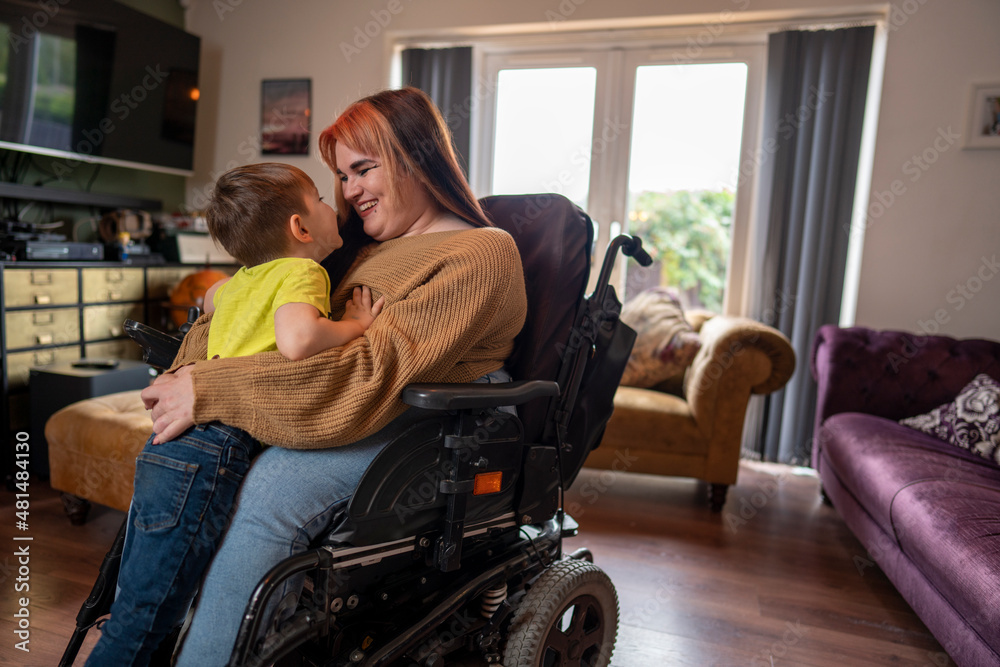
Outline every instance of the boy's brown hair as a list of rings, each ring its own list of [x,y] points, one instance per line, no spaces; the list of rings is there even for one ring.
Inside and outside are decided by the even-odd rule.
[[[305,197],[316,186],[306,173],[294,166],[278,163],[259,163],[234,168],[218,178],[211,200],[206,210],[206,219],[210,234],[228,253],[244,266],[250,267],[283,257],[289,246],[288,220],[293,214],[305,212]]]

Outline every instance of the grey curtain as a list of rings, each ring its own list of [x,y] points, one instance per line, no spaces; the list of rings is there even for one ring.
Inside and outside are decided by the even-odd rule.
[[[442,112],[453,134],[454,147],[467,176],[471,132],[469,123],[472,99],[472,47],[455,47],[438,49],[407,49],[402,52],[401,64],[403,85],[413,86],[426,92]]]
[[[777,328],[790,338],[797,357],[797,369],[785,388],[751,405],[750,418],[758,420],[757,428],[748,428],[749,439],[744,442],[745,454],[753,458],[809,466],[816,389],[809,370],[809,355],[813,338],[821,324],[839,322],[850,227],[873,42],[874,26],[838,30],[796,31],[775,34],[770,37],[760,166],[758,173],[758,219],[765,223],[766,249],[751,303],[751,316]]]

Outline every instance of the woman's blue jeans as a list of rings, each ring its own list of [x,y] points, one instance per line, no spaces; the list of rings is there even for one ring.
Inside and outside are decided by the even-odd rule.
[[[156,445],[150,439],[137,459],[133,496],[119,576],[119,594],[112,606],[109,620],[103,625],[101,637],[85,664],[110,666],[147,665],[152,654],[167,635],[181,623],[200,582],[225,532],[239,487],[260,447],[259,443],[244,431],[217,423],[194,427],[174,441]]]

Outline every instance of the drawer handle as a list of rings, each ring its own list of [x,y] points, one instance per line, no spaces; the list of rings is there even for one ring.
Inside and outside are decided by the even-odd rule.
[[[37,305],[47,305],[51,303],[51,296],[48,294],[37,294],[34,296],[34,300]]]
[[[108,301],[118,301],[122,299],[122,292],[115,290],[109,290],[108,295]]]
[[[42,313],[36,313],[38,312],[32,314],[32,320],[33,324],[37,325],[41,325],[50,324],[54,323],[54,315],[52,312]]]
[[[45,333],[43,334],[36,334],[36,340],[38,345],[43,345],[52,344],[53,340],[53,336],[52,333]]]
[[[34,355],[35,365],[46,365],[54,363],[55,359],[55,355],[54,352],[36,352]]]
[[[116,337],[121,336],[123,332],[121,327],[113,325],[109,327],[109,332],[111,337]]]
[[[30,283],[33,285],[51,285],[53,282],[53,274],[50,272],[43,273],[32,271],[30,275]]]

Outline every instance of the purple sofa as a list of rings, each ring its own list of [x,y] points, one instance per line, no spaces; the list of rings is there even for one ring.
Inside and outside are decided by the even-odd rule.
[[[819,474],[825,494],[863,546],[854,560],[861,574],[876,562],[956,663],[962,667],[1000,666],[1000,466],[961,448],[897,423],[899,419],[925,413],[954,399],[974,376],[983,372],[1000,381],[1000,343],[984,340],[967,340],[827,325],[819,330],[812,349],[811,368],[818,390],[812,464]]]

